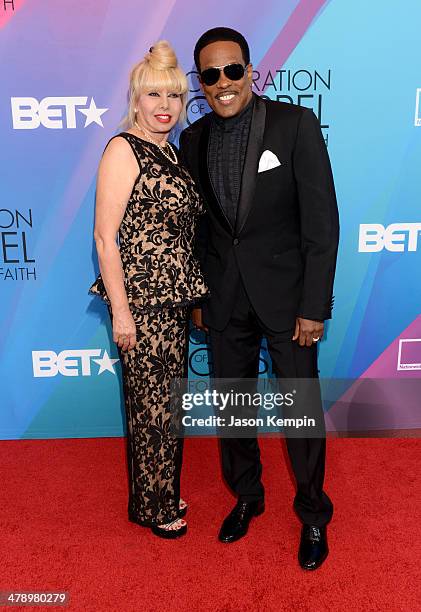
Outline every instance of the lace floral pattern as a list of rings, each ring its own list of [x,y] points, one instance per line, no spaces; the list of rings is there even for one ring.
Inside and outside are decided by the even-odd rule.
[[[177,519],[180,494],[180,477],[183,441],[172,433],[171,382],[173,378],[185,378],[187,374],[187,349],[188,305],[207,296],[208,291],[198,264],[193,255],[193,243],[197,218],[205,209],[187,170],[168,161],[156,146],[127,133],[123,133],[138,160],[141,171],[133,187],[119,231],[119,245],[126,291],[130,308],[136,323],[136,345],[129,351],[119,351],[122,366],[127,430],[127,443],[129,482],[128,514],[131,521],[144,525],[162,524]],[[98,295],[107,303],[111,321],[113,317],[111,305],[100,274],[89,290],[92,294]]]
[[[119,231],[119,245],[126,291],[133,316],[174,305],[188,305],[206,297],[209,293],[197,261],[193,255],[193,244],[198,216],[204,212],[204,205],[187,170],[182,165],[169,163],[155,145],[128,133],[121,133],[123,137],[129,142],[138,160],[141,171],[132,191]],[[107,304],[111,305],[100,273],[88,292],[100,296]]]
[[[177,306],[141,314],[136,324],[137,342],[133,350],[120,353],[123,374],[127,433],[127,453],[129,477],[129,492],[128,513],[131,521],[142,525],[163,524],[178,518],[183,440],[172,433],[172,426],[176,424],[174,410],[171,406],[171,380],[187,376],[186,354],[188,337],[187,320],[187,308]]]

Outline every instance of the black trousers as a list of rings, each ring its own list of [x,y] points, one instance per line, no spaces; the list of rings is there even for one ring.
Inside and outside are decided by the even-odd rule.
[[[317,346],[302,347],[295,341],[291,340],[294,330],[287,330],[281,333],[271,331],[260,321],[251,305],[240,277],[238,281],[237,297],[228,325],[223,331],[217,331],[210,328],[210,338],[215,378],[256,378],[258,374],[261,338],[265,336],[275,375],[286,378],[317,378]],[[297,488],[293,506],[302,522],[322,527],[330,521],[333,511],[332,502],[323,490],[326,442],[325,437],[311,438],[295,438],[287,436],[286,441],[289,456],[296,481]],[[231,489],[241,501],[252,501],[264,498],[264,489],[261,479],[262,469],[259,446],[256,438],[221,438],[222,469],[225,480]],[[324,419],[321,402],[319,418]]]

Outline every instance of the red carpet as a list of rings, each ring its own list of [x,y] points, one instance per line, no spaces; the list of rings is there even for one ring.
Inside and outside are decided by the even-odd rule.
[[[65,590],[71,592],[69,610],[101,611],[281,611],[419,611],[421,596],[421,536],[420,439],[329,439],[326,489],[335,503],[335,513],[328,532],[331,552],[323,567],[314,573],[303,572],[295,561],[301,526],[292,510],[293,484],[284,460],[284,444],[277,439],[262,442],[267,509],[264,515],[253,522],[248,537],[232,545],[221,545],[215,539],[220,523],[234,501],[220,480],[216,440],[188,440],[186,445],[182,492],[190,504],[188,536],[174,542],[163,541],[127,520],[124,439],[0,441],[0,463],[3,471],[1,495],[1,538],[2,564],[0,590]],[[10,609],[37,610],[49,608],[30,606]]]

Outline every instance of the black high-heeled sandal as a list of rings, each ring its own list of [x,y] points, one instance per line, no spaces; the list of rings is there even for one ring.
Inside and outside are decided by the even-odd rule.
[[[186,504],[185,505],[183,508],[179,508],[178,515],[179,518],[183,518],[186,516],[188,509],[188,504],[183,500],[179,500],[182,501]]]
[[[187,533],[187,523],[178,529],[170,529],[157,525],[151,526],[151,531],[156,535],[162,538],[167,539],[175,539],[181,537]],[[170,526],[175,522],[179,520],[179,517],[166,525]]]

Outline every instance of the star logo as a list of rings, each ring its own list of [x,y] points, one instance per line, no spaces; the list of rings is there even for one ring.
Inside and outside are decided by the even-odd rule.
[[[100,366],[100,368],[97,375],[99,375],[106,371],[108,371],[114,374],[115,376],[114,364],[120,360],[118,359],[111,359],[107,351],[108,350],[104,350],[103,358],[97,359],[92,360]]]
[[[101,117],[105,112],[109,110],[108,108],[98,108],[95,103],[93,96],[91,99],[90,105],[88,108],[84,109],[79,108],[78,111],[86,116],[85,124],[84,126],[85,128],[92,123],[95,123],[104,128]]]

